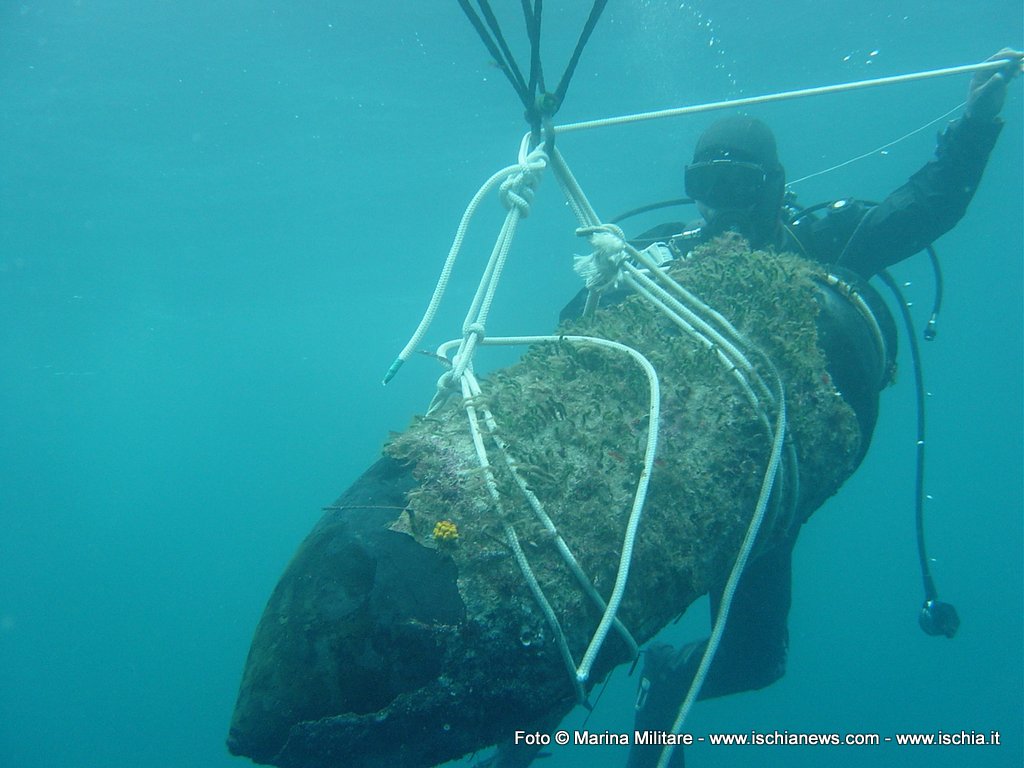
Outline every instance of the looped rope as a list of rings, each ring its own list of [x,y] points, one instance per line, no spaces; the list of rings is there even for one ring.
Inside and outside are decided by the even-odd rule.
[[[508,209],[516,208],[522,218],[526,218],[529,214],[534,195],[534,189],[537,180],[533,174],[528,171],[524,171],[506,179],[500,186],[499,192],[503,205]]]
[[[518,212],[521,218],[526,218],[529,214],[535,193],[535,189],[540,180],[540,173],[547,167],[547,156],[543,148],[539,146],[524,157],[520,156],[520,167],[518,171],[512,174],[501,183],[499,190],[500,199],[507,210],[515,208]]]
[[[508,197],[512,202],[506,205],[508,213],[496,241],[465,323],[485,321],[519,219],[525,217],[541,172],[548,166],[549,157],[541,146],[529,151],[529,133],[521,141],[517,164],[502,169],[490,177],[472,198],[461,220],[427,308],[415,332],[389,368],[382,381],[385,385],[393,378],[404,363],[418,347],[438,311],[471,221],[484,197],[497,187],[501,190],[503,202]],[[473,344],[467,337],[467,342],[471,342],[468,350],[460,350],[460,355],[466,362],[454,372],[456,379],[471,361]]]
[[[464,336],[476,336],[479,342],[485,338],[485,327],[483,323],[479,322],[474,322],[466,325],[464,329]]]

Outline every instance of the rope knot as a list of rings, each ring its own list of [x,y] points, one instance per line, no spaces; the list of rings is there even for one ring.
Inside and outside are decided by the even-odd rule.
[[[629,257],[628,246],[623,231],[613,223],[576,229],[576,235],[587,237],[594,250],[591,254],[584,256],[574,255],[574,269],[585,281],[587,288],[591,290],[604,290],[618,285],[621,272],[621,264]]]
[[[466,337],[473,335],[477,337],[478,341],[482,341],[485,337],[485,327],[483,323],[475,322],[466,325],[463,332]]]
[[[519,170],[509,175],[500,185],[499,194],[503,204],[508,209],[516,208],[523,219],[529,215],[535,189],[540,179],[540,174],[547,166],[548,158],[542,148],[538,147],[524,157],[520,155]]]
[[[526,218],[529,214],[534,195],[534,188],[536,181],[527,170],[527,172],[518,172],[507,179],[501,184],[500,191],[501,199],[506,209],[517,208],[521,217]]]

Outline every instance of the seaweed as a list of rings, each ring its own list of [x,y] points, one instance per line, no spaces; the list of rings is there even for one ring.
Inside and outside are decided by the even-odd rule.
[[[714,352],[683,334],[638,295],[630,298],[563,325],[560,334],[599,336],[627,344],[645,355],[658,371],[662,393],[659,447],[620,618],[642,643],[727,574],[756,503],[770,448],[761,420]],[[647,432],[648,386],[642,371],[625,355],[564,340],[530,347],[519,362],[483,380],[484,395],[514,462],[599,592],[607,597],[615,580],[626,522],[641,469]],[[551,535],[536,521],[490,439],[488,443],[502,504],[491,502],[472,444],[463,405],[456,398],[437,413],[417,419],[385,448],[389,455],[412,462],[420,485],[407,497],[412,519],[420,522],[402,529],[426,547],[441,547],[456,562],[468,619],[486,631],[508,633],[541,644],[550,634],[504,541],[503,526],[511,523],[577,658],[588,642],[600,613],[582,594],[557,552]],[[725,317],[769,359],[784,383],[788,409],[788,434],[799,462],[801,498],[795,501],[801,520],[837,489],[855,467],[861,435],[853,412],[831,385],[816,329],[815,278],[822,268],[793,255],[751,250],[737,237],[711,243],[670,266],[670,275]],[[457,527],[458,538],[439,543],[431,533],[440,520]],[[622,657],[625,645],[612,640],[603,667]],[[772,376],[765,361],[756,356],[752,361],[767,381]]]

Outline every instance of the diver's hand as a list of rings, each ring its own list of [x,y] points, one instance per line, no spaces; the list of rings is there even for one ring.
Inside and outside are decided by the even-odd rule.
[[[965,110],[965,114],[968,119],[980,122],[987,122],[996,118],[1002,108],[1006,95],[1008,82],[1021,71],[1024,53],[1010,48],[1004,48],[985,61],[991,62],[1004,60],[1008,63],[1003,68],[976,72],[970,84]]]

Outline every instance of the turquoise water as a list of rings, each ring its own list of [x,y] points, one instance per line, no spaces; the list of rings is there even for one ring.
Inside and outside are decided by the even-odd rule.
[[[0,764],[14,768],[243,765],[222,746],[249,640],[276,578],[320,512],[374,459],[384,438],[427,404],[438,369],[417,357],[386,390],[379,380],[419,319],[462,210],[481,182],[515,158],[523,111],[454,3],[80,2],[7,3],[0,10],[0,742]],[[958,606],[964,624],[954,641],[926,637],[915,625],[921,595],[913,539],[913,396],[907,355],[897,387],[886,393],[874,446],[861,471],[808,523],[797,549],[789,674],[771,689],[698,705],[690,731],[1002,732],[1001,747],[694,748],[690,765],[1019,766],[1022,762],[1022,181],[1022,87],[1010,86],[1003,135],[967,218],[936,244],[945,266],[947,295],[938,340],[924,349],[929,400],[929,545],[941,594]],[[727,2],[612,2],[579,66],[560,122],[974,63],[1005,45],[1021,46],[1022,10],[1018,2],[790,2],[771,10]],[[911,132],[961,103],[969,77],[959,77],[755,108],[775,129],[790,179],[825,169]],[[559,145],[603,215],[681,193],[681,169],[708,115],[563,137]],[[543,181],[492,314],[492,333],[545,333],[577,286],[570,256],[583,250],[552,180]],[[804,203],[850,195],[879,200],[927,159],[938,125],[887,150],[796,187]],[[468,257],[428,343],[455,334],[501,209],[495,202],[483,214]],[[556,81],[589,3],[547,2],[545,62]],[[629,730],[634,682],[619,672],[591,716],[593,729]],[[922,325],[932,296],[927,264],[920,257],[896,269]],[[623,765],[619,749],[556,749],[546,766]],[[670,635],[691,638],[707,631],[700,605]],[[501,2],[511,31],[515,13],[519,3]]]

